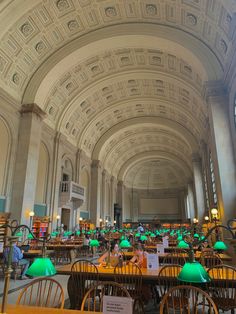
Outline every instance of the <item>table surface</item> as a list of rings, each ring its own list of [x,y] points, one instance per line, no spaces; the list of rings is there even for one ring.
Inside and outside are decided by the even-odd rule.
[[[47,308],[39,307],[35,307],[18,305],[14,305],[8,304],[6,310],[7,314],[32,314],[32,313],[36,314],[40,313],[51,314],[90,314],[95,313],[90,311],[85,311],[66,309]],[[96,313],[99,314],[99,312]]]

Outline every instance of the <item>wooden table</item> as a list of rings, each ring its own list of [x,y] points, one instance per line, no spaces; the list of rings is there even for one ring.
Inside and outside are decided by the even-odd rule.
[[[6,310],[7,314],[40,314],[65,314],[94,314],[94,312],[88,311],[73,310],[67,309],[46,308],[42,307],[36,307],[17,305],[19,306],[8,304]],[[97,312],[97,314],[101,314],[103,313]]]

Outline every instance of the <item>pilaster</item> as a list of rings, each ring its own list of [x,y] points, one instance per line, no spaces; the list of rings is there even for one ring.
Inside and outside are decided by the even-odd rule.
[[[16,156],[15,171],[13,180],[12,199],[10,212],[11,211],[14,217],[22,223],[28,224],[29,220],[29,212],[34,209],[35,196],[36,190],[38,166],[39,152],[41,137],[42,120],[46,116],[43,110],[35,104],[24,104],[20,110],[21,118],[19,128],[17,151]]]
[[[209,106],[210,125],[212,132],[212,152],[216,181],[218,204],[218,208],[220,212],[222,222],[225,224],[228,219],[235,217],[236,181],[236,169],[235,165],[232,139],[230,130],[229,107],[228,95],[224,86],[221,81],[215,81],[213,82],[208,82],[205,87],[205,96]]]

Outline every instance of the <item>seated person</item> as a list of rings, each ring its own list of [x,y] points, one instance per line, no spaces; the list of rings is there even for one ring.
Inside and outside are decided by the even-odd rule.
[[[138,266],[142,267],[143,265],[145,254],[145,253],[142,247],[141,243],[138,243],[138,245],[136,245],[136,247],[134,251],[134,255],[131,259],[130,262],[136,263]]]
[[[111,266],[115,267],[120,261],[120,260],[122,257],[121,253],[119,252],[119,248],[118,244],[115,244],[114,248],[110,254],[110,260]],[[98,260],[99,263],[103,265],[105,265],[106,264],[109,253],[107,250]]]
[[[11,259],[12,263],[16,263],[20,266],[24,266],[22,268],[21,276],[20,274],[20,279],[29,279],[29,277],[26,277],[26,273],[28,269],[29,265],[29,261],[28,260],[23,258],[23,253],[21,249],[15,243],[13,246],[12,256]],[[4,260],[7,264],[8,261],[10,247],[6,247],[3,252]]]

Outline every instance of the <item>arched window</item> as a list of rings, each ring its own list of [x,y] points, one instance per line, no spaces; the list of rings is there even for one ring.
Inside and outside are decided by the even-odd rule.
[[[210,152],[210,156],[209,160],[210,164],[210,169],[211,181],[212,187],[213,201],[213,205],[217,205],[217,198],[216,187],[215,178],[214,167],[212,159],[212,156]]]
[[[235,128],[236,126],[236,95],[235,93],[234,102],[234,118]]]

